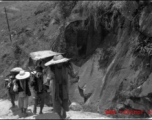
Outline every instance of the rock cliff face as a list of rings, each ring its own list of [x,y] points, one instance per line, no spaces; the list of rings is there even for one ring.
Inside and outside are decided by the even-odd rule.
[[[147,112],[151,109],[152,102],[151,104],[151,51],[152,50],[151,45],[151,13],[152,11],[151,6],[151,2],[148,3],[144,2],[128,1],[125,5],[121,10],[110,12],[107,16],[109,20],[115,15],[113,18],[113,23],[110,29],[106,29],[105,24],[100,23],[98,30],[91,28],[92,24],[91,23],[87,29],[81,29],[85,26],[77,28],[82,24],[87,26],[87,20],[78,20],[70,23],[65,32],[66,36],[65,37],[67,44],[71,46],[68,48],[75,53],[71,53],[70,56],[73,56],[79,59],[74,63],[79,65],[79,73],[80,77],[79,86],[84,89],[84,92],[86,96],[90,94],[90,96],[85,104],[94,106],[98,107],[98,111],[103,114],[105,114],[105,110],[116,110],[118,113],[121,109],[144,110],[143,114],[139,115],[125,115],[128,117],[147,117],[151,115]],[[113,117],[121,117],[123,114],[118,114]],[[91,22],[90,18],[88,18],[90,21]]]

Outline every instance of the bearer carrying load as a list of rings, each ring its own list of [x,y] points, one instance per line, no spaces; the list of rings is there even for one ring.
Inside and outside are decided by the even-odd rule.
[[[5,87],[7,88],[9,97],[10,97],[12,105],[12,107],[15,107],[15,97],[17,92],[15,90],[15,82],[16,78],[14,77],[23,69],[19,67],[16,67],[10,70],[9,78],[5,79]]]
[[[39,114],[43,114],[42,110],[43,110],[45,100],[45,96],[47,93],[47,91],[49,88],[48,76],[45,67],[44,69],[44,65],[43,63],[51,59],[54,55],[58,55],[62,53],[57,53],[50,50],[46,51],[39,51],[30,53],[30,56],[35,63],[34,65],[35,67],[35,74],[33,74],[33,78],[31,82],[31,87],[33,88],[33,92],[34,104],[33,113],[36,114],[37,112],[37,108],[39,100],[40,102],[40,110]]]

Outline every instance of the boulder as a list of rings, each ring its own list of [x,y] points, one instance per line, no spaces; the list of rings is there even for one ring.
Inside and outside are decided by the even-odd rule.
[[[124,109],[125,106],[122,104],[117,104],[116,107],[117,111],[118,110]]]
[[[70,106],[70,109],[74,111],[81,111],[82,110],[82,106],[79,104],[75,102],[72,102]]]

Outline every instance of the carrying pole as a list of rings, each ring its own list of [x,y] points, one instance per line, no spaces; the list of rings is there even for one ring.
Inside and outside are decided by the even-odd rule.
[[[10,41],[12,42],[11,33],[9,23],[7,13],[5,6],[4,9],[6,17],[7,24],[9,32]]]

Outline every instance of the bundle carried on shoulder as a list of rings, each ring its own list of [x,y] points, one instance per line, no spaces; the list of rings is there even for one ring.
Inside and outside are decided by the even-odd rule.
[[[17,84],[14,84],[13,89],[14,92],[17,92],[18,91],[18,87]]]

